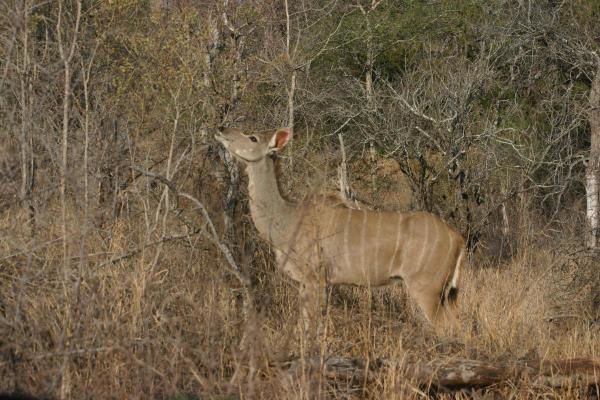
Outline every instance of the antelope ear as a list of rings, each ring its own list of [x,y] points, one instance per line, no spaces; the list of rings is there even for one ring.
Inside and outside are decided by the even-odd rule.
[[[280,151],[287,145],[292,136],[292,132],[290,128],[279,128],[272,137],[269,143],[269,152],[273,152]]]

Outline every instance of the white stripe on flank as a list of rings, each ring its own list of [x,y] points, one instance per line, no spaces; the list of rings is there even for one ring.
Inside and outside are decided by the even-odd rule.
[[[423,241],[419,244],[418,244],[421,248],[421,253],[416,262],[414,268],[420,272],[423,266],[423,262],[426,255],[427,249],[426,245],[424,244],[429,243],[429,237],[430,225],[428,220],[426,220],[424,224],[425,228],[424,232]]]
[[[440,233],[436,224],[432,222],[432,229],[431,234],[432,238],[429,247],[429,253],[426,262],[428,266],[434,264],[437,257],[440,256],[436,251],[440,251],[441,246],[441,237]],[[435,268],[440,268],[440,266],[436,264]],[[427,243],[429,242],[424,242]]]
[[[449,262],[454,255],[452,250],[454,247],[453,240],[453,236],[451,232],[447,229],[445,229],[446,232],[448,236],[448,248],[443,250],[446,251],[446,258],[444,263],[443,266],[445,269],[449,267],[450,272],[452,272],[452,268],[453,267],[449,266]],[[446,280],[451,278],[451,276],[448,276],[444,278],[446,279]]]
[[[400,223],[402,218],[402,214],[398,214],[398,216],[396,226],[396,235],[394,247],[394,251],[391,256],[390,259],[388,271],[388,275],[392,276],[396,256],[400,246],[401,234]]]
[[[379,271],[379,252],[381,245],[380,239],[381,223],[382,213],[380,212],[378,213],[377,214],[377,221],[376,232],[373,244],[375,247],[375,262],[373,266],[372,266],[375,270]]]
[[[367,212],[362,210],[363,216],[361,227],[361,261],[363,276],[369,280],[369,277],[367,273],[366,258],[366,250],[367,242],[366,238],[367,218]],[[368,286],[370,282],[367,282]]]
[[[344,242],[345,250],[344,254],[346,263],[346,268],[351,269],[350,251],[349,242],[349,235],[350,225],[352,214],[352,210],[348,209],[346,209],[347,216],[346,220],[343,235],[344,233]]]

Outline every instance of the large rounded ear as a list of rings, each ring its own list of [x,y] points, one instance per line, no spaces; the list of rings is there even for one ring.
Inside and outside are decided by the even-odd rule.
[[[292,136],[292,132],[290,128],[279,128],[273,135],[269,143],[269,152],[274,152],[281,151],[288,143]]]

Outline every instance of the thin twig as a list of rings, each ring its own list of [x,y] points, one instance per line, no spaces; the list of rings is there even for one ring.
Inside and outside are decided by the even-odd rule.
[[[238,279],[246,290],[249,285],[249,280],[242,274],[240,269],[237,265],[230,250],[220,239],[213,222],[206,208],[201,201],[192,195],[178,190],[174,183],[162,175],[148,171],[136,166],[129,166],[134,170],[159,181],[169,188],[173,193],[180,197],[183,197],[193,202],[200,211],[209,229],[209,231],[206,236],[209,239],[220,249],[230,267],[230,272]]]

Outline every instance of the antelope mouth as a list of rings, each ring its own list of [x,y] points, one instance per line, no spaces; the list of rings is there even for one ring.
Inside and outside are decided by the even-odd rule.
[[[214,138],[224,146],[227,147],[228,143],[227,139],[219,132],[214,135]]]

